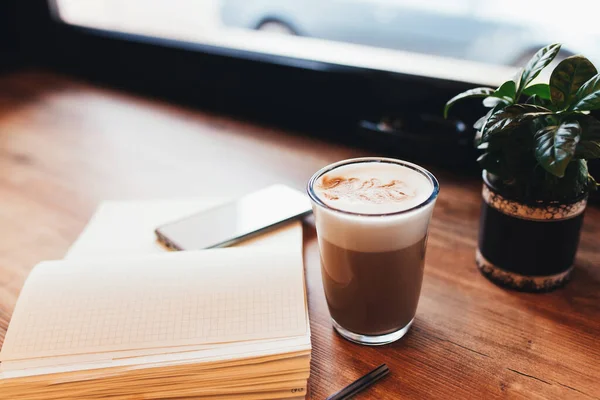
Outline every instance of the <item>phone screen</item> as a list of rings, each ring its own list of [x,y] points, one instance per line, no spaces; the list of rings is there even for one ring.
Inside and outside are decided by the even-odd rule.
[[[309,214],[311,210],[310,202],[307,196],[300,192],[283,185],[275,185],[245,196],[233,202],[224,204],[171,223],[162,226],[156,229],[157,238],[164,244],[177,250],[197,250],[230,245],[242,239],[249,238],[254,234],[282,223]]]

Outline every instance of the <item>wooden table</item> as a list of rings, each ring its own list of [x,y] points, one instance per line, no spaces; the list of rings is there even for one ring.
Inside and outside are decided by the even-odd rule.
[[[0,344],[4,336],[17,296],[30,269],[40,260],[61,258],[89,219],[98,203],[105,199],[169,198],[191,196],[237,196],[279,181],[302,190],[311,173],[333,161],[368,154],[301,136],[251,125],[181,107],[98,88],[68,78],[31,71],[0,77],[0,294]],[[313,229],[305,228],[305,259],[313,340],[313,356],[309,397],[319,400],[383,362],[392,370],[390,377],[356,398],[369,399],[449,398],[466,399],[513,398],[600,399],[600,209],[588,208],[573,280],[565,289],[544,295],[522,294],[497,288],[480,275],[474,264],[481,184],[477,178],[465,178],[433,168],[442,188],[431,225],[422,295],[415,322],[409,333],[398,343],[378,348],[358,346],[341,339],[331,328],[321,283],[318,250]]]

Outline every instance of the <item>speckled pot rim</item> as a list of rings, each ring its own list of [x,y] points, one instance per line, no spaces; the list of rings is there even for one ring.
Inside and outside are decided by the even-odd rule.
[[[500,267],[493,264],[482,255],[479,249],[476,250],[476,263],[478,268],[483,275],[493,282],[501,286],[521,291],[536,292],[547,292],[563,286],[569,281],[573,270],[573,265],[566,270],[557,274],[546,276],[528,276],[504,270]]]
[[[490,207],[506,215],[526,220],[543,221],[558,221],[573,218],[584,212],[587,204],[587,195],[574,202],[570,203],[551,203],[536,205],[523,203],[503,196],[495,190],[488,180],[484,170],[483,177],[483,181],[482,198]]]

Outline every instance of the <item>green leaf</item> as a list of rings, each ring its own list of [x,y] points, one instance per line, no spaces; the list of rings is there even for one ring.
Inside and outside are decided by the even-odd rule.
[[[531,104],[544,107],[554,112],[556,112],[556,108],[549,99],[544,99],[534,94],[526,100],[525,104]]]
[[[509,112],[515,114],[521,113],[524,114],[538,113],[539,114],[551,114],[552,112],[551,110],[545,107],[528,104],[515,104],[510,106],[502,111]]]
[[[513,100],[513,102],[515,97],[516,91],[516,85],[514,81],[510,80],[503,83],[492,95],[493,97],[502,98],[509,98]]]
[[[507,132],[519,126],[522,122],[546,115],[552,114],[552,111],[544,107],[538,106],[531,104],[514,104],[503,109],[503,110],[492,115],[488,119],[486,126],[484,127],[482,141],[487,141],[491,136],[503,131]]]
[[[479,132],[479,137],[476,137],[476,144],[481,143],[482,139],[483,132],[485,132],[488,125],[492,116],[499,112],[503,110],[506,106],[504,103],[499,103],[492,109],[486,114],[484,123]]]
[[[593,117],[588,115],[581,115],[577,117],[581,127],[581,138],[576,148],[575,154],[575,158],[584,159],[591,159],[600,158],[600,121]]]
[[[527,85],[536,78],[543,69],[553,60],[560,50],[562,44],[555,43],[538,50],[536,53],[529,61],[526,65],[520,77],[517,93],[520,94]]]
[[[492,95],[487,97],[483,99],[483,104],[485,107],[492,108],[500,104],[503,104],[504,106],[508,105],[512,103],[512,99],[503,98],[499,98]]]
[[[499,104],[504,103],[504,105],[509,105],[514,103],[516,90],[516,86],[514,81],[510,80],[505,82],[488,97],[483,100],[483,105],[487,107],[492,108]]]
[[[596,74],[582,85],[576,93],[573,102],[569,108],[570,110],[579,111],[589,111],[600,108],[600,74]]]
[[[516,87],[517,85],[517,90],[519,89],[518,86],[519,83],[524,72],[524,68],[519,68],[515,73],[512,78],[512,81],[515,82]]]
[[[599,91],[594,92],[587,96],[583,99],[574,107],[574,111],[589,111],[593,110],[600,109],[600,89]]]
[[[474,123],[473,128],[476,130],[480,130],[483,126],[488,117],[487,113],[486,115],[480,118]]]
[[[455,96],[446,103],[444,110],[444,118],[447,118],[448,110],[458,101],[466,98],[479,97],[486,97],[494,93],[494,89],[482,87],[470,89]]]
[[[535,106],[545,107],[546,108],[551,109],[552,104],[549,100],[545,100],[541,98],[534,94],[534,95],[527,99],[526,104],[532,104]]]
[[[496,106],[492,109],[486,113],[486,115],[480,118],[474,123],[473,127],[477,131],[474,140],[475,148],[481,143],[482,132],[485,127],[489,117],[503,108],[504,108],[505,104],[503,103]]]
[[[552,73],[550,79],[550,89],[552,102],[560,109],[566,109],[573,101],[577,92],[583,84],[597,74],[597,71],[593,64],[586,58],[582,56],[572,56],[565,59],[559,63]]]
[[[535,144],[535,157],[539,164],[548,172],[558,177],[563,177],[566,169],[568,165],[575,153],[576,146],[580,139],[581,127],[577,121],[572,121],[563,123],[559,126],[555,125],[545,127],[536,132],[534,136]]]
[[[543,99],[539,98],[536,94],[533,95],[527,99],[525,103],[527,104],[531,104],[540,106],[544,106],[543,101]]]
[[[550,93],[550,86],[547,84],[543,83],[541,84],[536,84],[525,88],[522,93],[525,95],[529,96],[533,96],[534,95],[538,97],[543,99],[550,100],[551,96]]]

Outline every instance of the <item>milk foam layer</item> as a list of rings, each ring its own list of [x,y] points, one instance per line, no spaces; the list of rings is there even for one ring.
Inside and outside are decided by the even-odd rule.
[[[426,236],[435,200],[413,210],[409,209],[427,201],[434,190],[431,182],[426,176],[413,169],[390,163],[365,162],[346,164],[332,170],[320,177],[313,185],[315,192],[319,199],[332,208],[366,215],[353,215],[328,209],[313,202],[313,208],[319,240],[326,240],[332,244],[349,250],[365,252],[379,252],[399,250],[414,244]],[[341,188],[337,191],[328,189],[333,186],[327,182],[335,178],[343,178],[344,184],[363,192],[368,198],[353,195],[347,196],[349,188]],[[367,182],[367,189],[385,190],[384,194],[363,189],[363,182]],[[380,214],[397,212],[408,210],[404,213],[380,216],[367,214]],[[369,182],[374,179],[378,180],[371,187]],[[360,184],[355,181],[347,183],[352,178],[358,179]],[[395,191],[402,193],[391,193]]]
[[[324,203],[333,208],[340,210],[364,214],[382,214],[403,211],[414,207],[426,201],[432,193],[433,187],[428,178],[418,171],[397,164],[374,162],[369,163],[347,164],[334,169],[320,177],[314,185],[314,189],[317,195]]]

